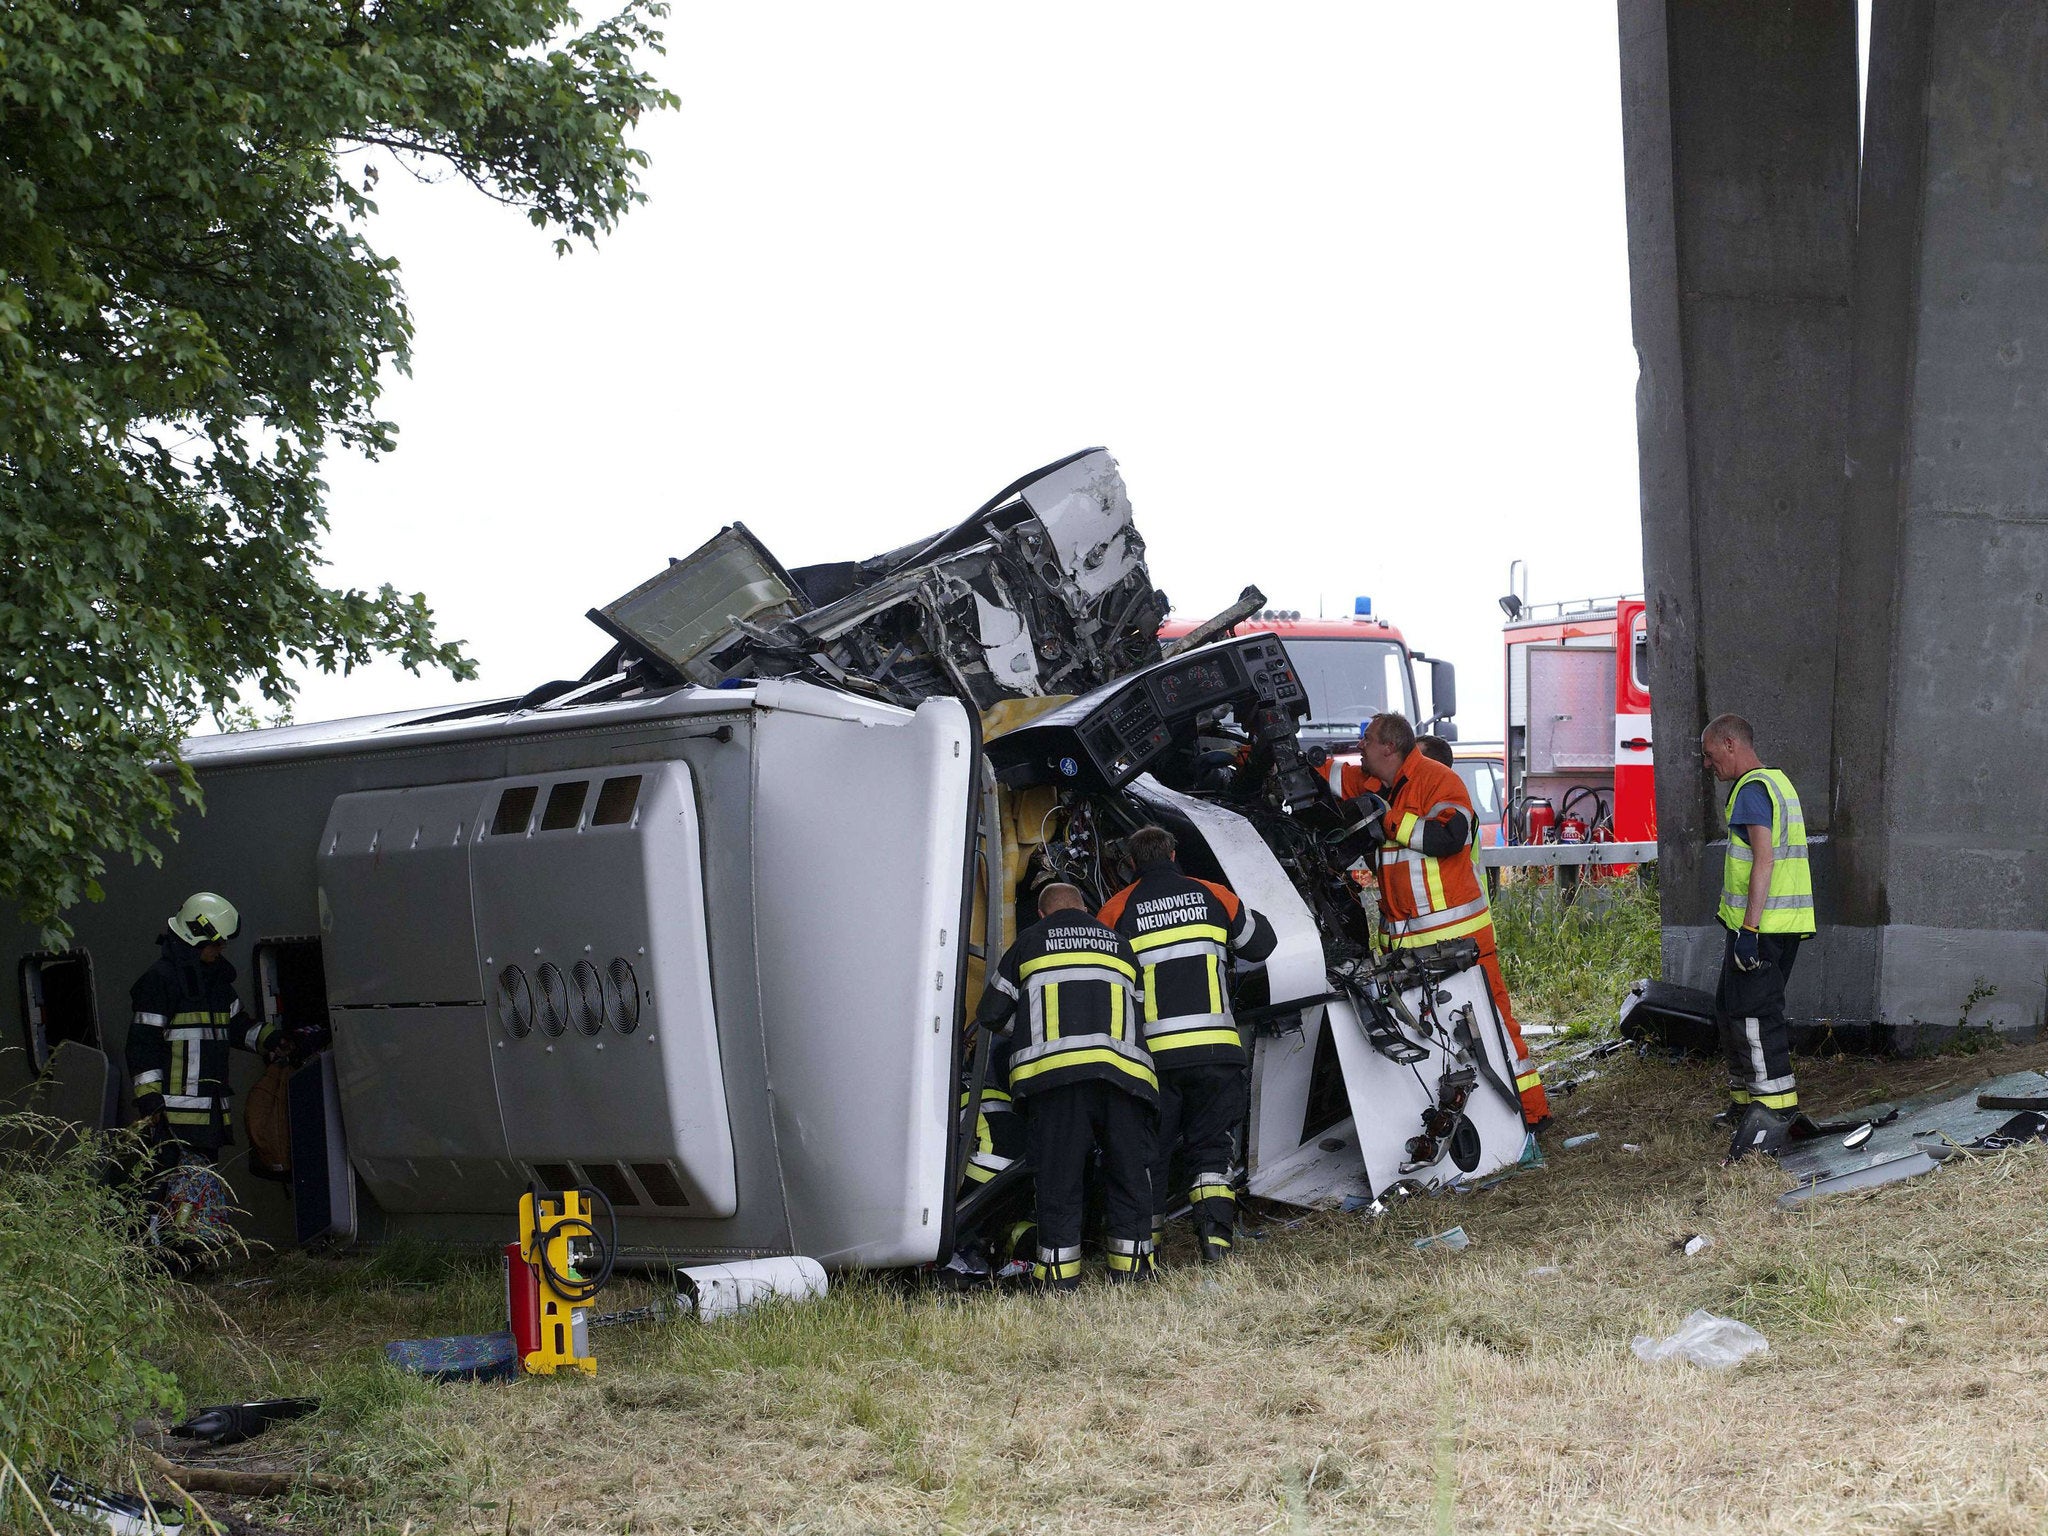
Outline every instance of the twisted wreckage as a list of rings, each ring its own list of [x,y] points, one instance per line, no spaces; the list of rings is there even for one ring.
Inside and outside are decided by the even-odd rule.
[[[1526,1141],[1507,1040],[1469,946],[1398,961],[1379,956],[1355,879],[1358,831],[1297,736],[1310,702],[1280,640],[1243,623],[1264,601],[1256,592],[1170,648],[1123,484],[1109,453],[1090,449],[1025,477],[937,537],[860,562],[786,569],[739,524],[591,616],[615,642],[590,672],[509,700],[193,741],[188,752],[209,802],[155,869],[126,872],[80,920],[76,951],[38,955],[21,929],[24,1022],[33,1049],[89,1060],[165,914],[195,885],[231,891],[244,916],[261,1008],[319,1048],[292,1081],[293,1200],[239,1189],[256,1213],[307,1242],[411,1232],[452,1241],[496,1241],[529,1184],[597,1187],[618,1210],[622,1255],[702,1258],[800,1252],[837,1266],[907,1266],[943,1259],[1002,1204],[1021,1167],[959,1193],[981,1068],[962,1025],[1037,883],[1058,877],[1101,899],[1128,878],[1122,840],[1149,820],[1174,829],[1190,872],[1227,881],[1275,925],[1279,948],[1232,979],[1239,1019],[1256,1034],[1243,1178],[1250,1194],[1308,1206],[1358,1200],[1512,1165]]]

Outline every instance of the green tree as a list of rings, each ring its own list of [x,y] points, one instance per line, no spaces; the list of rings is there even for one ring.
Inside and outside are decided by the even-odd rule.
[[[289,703],[293,664],[348,670],[379,653],[472,676],[458,646],[438,639],[423,596],[335,589],[321,582],[322,456],[334,447],[375,457],[394,445],[394,427],[376,414],[382,368],[407,367],[412,331],[395,264],[367,242],[378,156],[423,173],[451,172],[554,232],[559,251],[607,232],[637,201],[645,155],[626,141],[640,114],[677,104],[638,62],[659,49],[660,0],[630,0],[616,17],[588,27],[562,0],[220,0],[204,5],[112,0],[12,0],[0,9],[0,634],[7,684],[0,727],[0,894],[58,938],[68,906],[98,896],[107,858],[154,858],[178,800],[199,801],[177,746],[199,717],[232,711],[246,687],[274,706]]]

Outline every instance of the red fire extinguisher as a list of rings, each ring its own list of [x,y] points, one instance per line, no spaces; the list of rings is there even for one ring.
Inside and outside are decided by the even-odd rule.
[[[1563,799],[1556,837],[1557,843],[1578,845],[1586,843],[1593,828],[1604,819],[1601,814],[1601,801],[1597,792],[1585,786],[1575,786]],[[1580,813],[1579,807],[1582,802],[1590,805],[1593,813],[1591,821]]]
[[[515,1360],[522,1362],[540,1347],[540,1302],[537,1275],[532,1265],[524,1259],[521,1243],[515,1241],[505,1245],[508,1320],[514,1343]]]

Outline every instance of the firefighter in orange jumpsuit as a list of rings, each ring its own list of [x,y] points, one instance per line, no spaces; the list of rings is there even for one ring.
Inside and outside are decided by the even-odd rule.
[[[1361,738],[1362,767],[1345,764],[1340,793],[1378,819],[1381,828],[1376,863],[1383,932],[1396,948],[1418,948],[1467,937],[1476,939],[1489,988],[1516,1055],[1516,1085],[1528,1124],[1539,1129],[1551,1119],[1547,1096],[1515,1019],[1501,970],[1483,878],[1471,853],[1477,841],[1477,820],[1468,791],[1456,771],[1425,755],[1408,720],[1395,712],[1375,716]]]

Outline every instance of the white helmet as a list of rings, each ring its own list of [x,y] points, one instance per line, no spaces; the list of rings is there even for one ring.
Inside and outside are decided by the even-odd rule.
[[[202,891],[191,895],[168,923],[170,931],[179,939],[194,946],[224,942],[233,938],[239,929],[239,918],[236,908],[224,898],[214,893]]]

